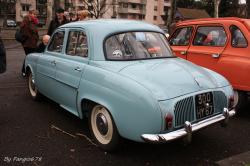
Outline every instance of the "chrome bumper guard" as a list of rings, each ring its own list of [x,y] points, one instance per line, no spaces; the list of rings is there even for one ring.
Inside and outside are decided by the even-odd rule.
[[[164,134],[145,134],[141,135],[141,138],[146,142],[157,143],[166,142],[177,139],[182,137],[187,136],[189,142],[191,139],[192,133],[205,127],[216,123],[221,122],[224,124],[227,124],[230,117],[234,116],[235,114],[235,110],[230,110],[230,111],[226,108],[224,108],[223,113],[224,114],[217,115],[213,117],[209,118],[199,122],[192,124],[190,122],[186,121],[184,125],[184,128],[171,132]]]

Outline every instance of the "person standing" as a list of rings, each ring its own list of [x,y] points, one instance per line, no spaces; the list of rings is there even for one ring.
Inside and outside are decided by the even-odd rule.
[[[70,20],[68,21],[72,22],[79,21],[77,19],[77,15],[71,12],[69,14]]]
[[[49,40],[50,40],[50,36],[48,35],[44,35],[42,39],[42,41],[38,46],[36,52],[40,53],[44,52],[45,49],[48,44]]]
[[[55,19],[50,22],[48,30],[47,35],[51,36],[56,28],[67,23],[68,23],[68,22],[64,14],[64,9],[60,8],[58,10],[57,8]]]
[[[77,21],[82,21],[86,20],[88,15],[88,11],[86,10],[82,10],[77,13],[78,16]]]
[[[0,37],[0,73],[4,73],[6,70],[6,52],[3,42],[1,38],[1,35]]]
[[[173,23],[170,25],[169,30],[169,35],[171,36],[175,29],[177,24],[183,20],[180,16],[176,16]]]
[[[21,31],[24,37],[25,37],[25,41],[22,44],[26,56],[31,53],[36,52],[37,44],[37,43],[39,39],[38,31],[37,26],[39,22],[36,16],[36,11],[31,9],[30,11],[29,9],[28,15],[25,16],[20,26]],[[25,58],[23,63],[22,70],[22,75],[25,76]]]

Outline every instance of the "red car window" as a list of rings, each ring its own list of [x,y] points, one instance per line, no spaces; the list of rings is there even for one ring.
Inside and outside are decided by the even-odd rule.
[[[230,30],[232,38],[231,43],[232,47],[240,48],[244,48],[248,46],[248,43],[243,33],[242,32],[237,26],[233,25],[230,28]]]
[[[198,46],[224,46],[226,42],[227,38],[226,33],[223,27],[217,26],[209,26],[205,27],[205,26],[203,27],[198,27],[194,40],[193,45]]]

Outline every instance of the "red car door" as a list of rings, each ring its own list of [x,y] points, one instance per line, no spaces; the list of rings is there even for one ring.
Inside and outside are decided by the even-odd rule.
[[[212,25],[208,26],[198,26],[195,33],[192,44],[191,45],[188,50],[187,56],[187,60],[188,60],[196,64],[210,69],[216,71],[218,70],[217,65],[218,62],[225,48],[228,41],[228,36],[223,26],[221,25]]]
[[[171,37],[169,41],[170,44],[173,50],[176,55],[176,56],[180,57],[184,59],[187,59],[187,52],[190,45],[190,41],[192,36],[192,33],[194,28],[191,26],[187,26],[189,27],[183,27],[177,28]]]

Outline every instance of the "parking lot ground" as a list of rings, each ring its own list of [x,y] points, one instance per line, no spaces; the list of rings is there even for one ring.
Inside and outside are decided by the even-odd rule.
[[[219,166],[229,166],[229,165],[233,166],[237,166],[246,165],[244,166],[250,165],[250,151],[240,154],[224,159],[220,161],[216,162]]]
[[[136,166],[140,165],[147,166],[156,165],[154,166],[165,165],[193,165],[217,165],[219,161],[230,158],[241,154],[245,154],[248,160],[250,148],[250,105],[246,110],[242,110],[243,113],[231,119],[228,128],[223,128],[218,125],[214,125],[198,132],[194,133],[192,143],[188,145],[184,145],[181,140],[174,141],[169,143],[157,145],[138,143],[125,140],[119,151],[112,153],[107,153],[101,150],[93,144],[88,127],[87,119],[81,120],[66,111],[50,100],[45,98],[41,101],[37,102],[33,101],[29,95],[25,79],[21,75],[21,68],[24,56],[24,52],[18,43],[11,41],[6,42],[7,52],[7,72],[0,75],[0,166],[10,165],[59,166],[63,165],[68,166],[78,166],[82,165],[87,166],[91,165],[104,166],[106,165],[111,166]],[[246,163],[249,161],[241,159]]]

